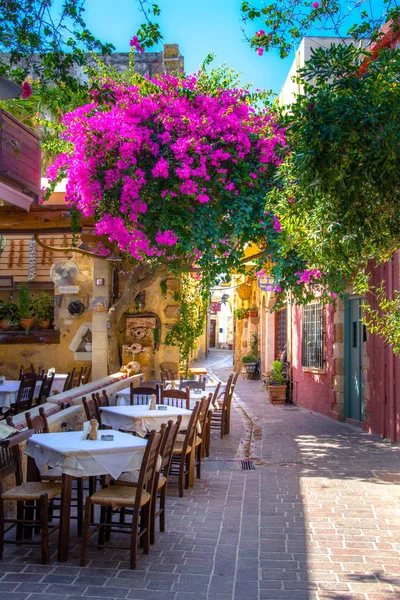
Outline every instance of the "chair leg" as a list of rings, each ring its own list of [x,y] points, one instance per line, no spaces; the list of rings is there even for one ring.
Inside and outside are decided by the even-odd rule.
[[[44,565],[49,563],[49,543],[48,520],[48,498],[46,494],[42,494],[40,498],[40,517],[41,539],[41,561]]]
[[[23,526],[22,522],[24,518],[24,503],[22,502],[17,502],[17,520],[21,522],[17,523],[16,530],[16,540],[22,542],[23,538]],[[4,527],[2,527],[3,531]]]
[[[151,506],[150,511],[150,544],[154,544],[155,542],[155,523],[156,519],[157,501],[157,489],[155,489],[150,502]]]
[[[32,522],[34,520],[35,516],[35,506],[34,502],[30,501],[29,501],[25,503],[25,519]],[[31,539],[32,537],[33,528],[29,526],[24,528],[24,539]]]
[[[151,501],[145,504],[142,508],[141,527],[143,533],[142,537],[143,543],[143,554],[148,555],[150,551],[150,522],[151,514],[150,516],[151,505]]]
[[[179,495],[181,497],[183,497],[184,493],[184,478],[185,472],[184,474],[185,468],[185,461],[183,457],[182,457],[180,462],[179,475],[179,483],[178,481]]]
[[[160,507],[159,505],[160,513],[160,525],[159,523],[160,528],[160,532],[165,532],[165,512],[166,500],[167,484],[166,482],[162,488],[161,487],[160,494]]]
[[[82,535],[82,531],[83,509],[83,478],[76,478],[77,484],[77,532],[79,537],[83,536]]]
[[[136,569],[137,556],[138,538],[138,520],[139,516],[135,511],[132,518],[131,534],[130,557],[130,569]]]
[[[107,507],[105,514],[106,523],[111,525],[113,516],[112,509],[111,507]],[[105,527],[105,542],[107,543],[110,541],[111,537],[111,527]]]
[[[4,529],[5,525],[4,520],[4,504],[3,500],[0,499],[0,559],[1,561],[3,557],[4,545]]]
[[[202,444],[198,446],[196,450],[197,459],[196,468],[196,475],[197,479],[201,479],[201,464],[202,448]]]
[[[105,531],[106,529],[104,525],[106,522],[106,508],[102,506],[100,508],[100,521],[99,519],[100,524],[98,538],[98,544],[99,546],[103,546],[105,542]]]
[[[85,507],[83,527],[82,537],[81,556],[81,563],[80,561],[81,566],[86,566],[88,561],[88,546],[90,534],[90,524],[92,509],[93,506],[90,497],[87,497]]]
[[[190,453],[186,456],[185,467],[185,489],[189,489],[190,471],[191,453]],[[194,451],[195,452],[196,452],[195,448]],[[194,454],[194,458],[195,460],[195,456]]]

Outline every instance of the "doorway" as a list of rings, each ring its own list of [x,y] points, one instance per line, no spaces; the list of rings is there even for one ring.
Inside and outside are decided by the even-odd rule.
[[[362,367],[363,345],[365,339],[365,329],[361,321],[362,315],[362,298],[356,297],[347,297],[345,300],[345,354],[344,369],[345,391],[345,417],[357,421],[364,421],[364,415],[363,380]]]
[[[210,348],[215,348],[216,344],[216,321],[215,319],[211,319],[210,322],[210,343],[209,341]]]

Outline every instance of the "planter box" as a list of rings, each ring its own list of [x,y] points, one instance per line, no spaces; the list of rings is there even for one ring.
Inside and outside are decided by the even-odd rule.
[[[251,363],[244,363],[247,373],[254,373],[256,369],[257,363],[255,362]]]
[[[281,385],[283,386],[268,386],[268,393],[271,404],[275,405],[280,405],[285,404],[286,398],[286,385]]]

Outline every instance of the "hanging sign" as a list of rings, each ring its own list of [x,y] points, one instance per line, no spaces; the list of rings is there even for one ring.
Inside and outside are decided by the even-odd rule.
[[[221,310],[221,303],[219,302],[211,302],[210,305],[210,313],[214,315],[218,312],[222,311]]]
[[[268,275],[263,275],[258,277],[258,286],[260,290],[267,292],[272,292],[276,290],[276,287],[274,281],[272,277]]]

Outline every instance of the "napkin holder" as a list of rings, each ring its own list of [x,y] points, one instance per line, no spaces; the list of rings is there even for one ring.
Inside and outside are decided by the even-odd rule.
[[[155,394],[154,394],[150,396],[150,399],[148,407],[149,410],[156,410],[156,403],[157,399]]]
[[[97,440],[98,436],[97,432],[98,428],[98,421],[95,419],[90,419],[92,420],[84,422],[84,427],[82,436],[82,440]]]

